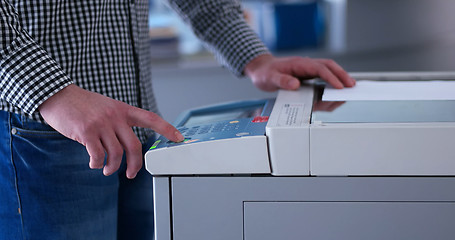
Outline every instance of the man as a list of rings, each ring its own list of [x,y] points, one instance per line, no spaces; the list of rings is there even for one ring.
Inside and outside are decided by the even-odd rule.
[[[7,239],[135,239],[150,238],[153,227],[151,179],[142,166],[143,146],[155,131],[174,141],[180,141],[184,138],[175,128],[158,116],[151,86],[148,50],[147,0],[103,0],[97,1],[41,0],[0,0],[0,99],[1,143],[0,155],[0,235]],[[273,57],[243,20],[239,2],[232,0],[170,0],[170,5],[191,25],[196,34],[229,70],[236,75],[246,74],[258,88],[268,91],[279,89],[297,89],[300,85],[298,78],[320,77],[336,88],[352,87],[355,83],[342,68],[331,60],[294,57],[280,58]]]

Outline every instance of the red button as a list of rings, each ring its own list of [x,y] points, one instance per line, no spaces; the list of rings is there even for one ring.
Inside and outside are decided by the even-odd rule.
[[[255,123],[267,122],[269,118],[269,116],[258,116],[256,117],[251,121]]]

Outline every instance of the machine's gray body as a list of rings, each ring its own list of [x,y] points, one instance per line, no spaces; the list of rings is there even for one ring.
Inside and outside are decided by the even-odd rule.
[[[265,176],[261,177],[204,176],[200,177],[156,177],[155,182],[156,240],[193,240],[206,239],[229,240],[235,239],[244,240],[308,239],[317,240],[339,239],[344,240],[384,239],[415,240],[451,240],[455,238],[455,190],[455,178],[449,177],[277,177]]]
[[[318,100],[317,93],[310,88],[303,88],[296,92],[283,92],[278,95],[266,129],[268,157],[259,159],[270,163],[270,172],[245,174],[232,172],[221,174],[214,174],[209,171],[224,172],[215,166],[207,170],[198,167],[196,174],[180,169],[174,174],[160,174],[156,170],[154,179],[155,229],[155,240],[179,240],[208,239],[225,240],[310,239],[314,240],[337,239],[397,239],[404,240],[435,239],[455,239],[455,166],[455,149],[452,145],[455,134],[455,106],[453,101],[422,102],[348,103],[333,112],[316,111],[314,102]],[[385,76],[394,79],[390,72],[361,75],[365,78],[379,79]],[[376,114],[353,116],[345,113],[371,110],[368,106],[376,107]],[[243,159],[235,159],[237,165]],[[211,159],[203,159],[200,163]]]

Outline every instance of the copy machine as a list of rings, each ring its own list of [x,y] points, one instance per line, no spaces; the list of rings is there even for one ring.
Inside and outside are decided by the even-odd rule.
[[[383,100],[327,101],[323,99],[325,85],[315,82],[294,91],[280,91],[276,99],[253,100],[222,104],[191,110],[181,115],[175,124],[185,137],[185,141],[178,143],[160,137],[145,155],[146,169],[154,175],[155,239],[300,239],[304,237],[317,239],[454,239],[455,205],[455,149],[452,142],[455,137],[455,100]],[[455,79],[454,73],[359,73],[357,78],[388,81],[395,80]]]

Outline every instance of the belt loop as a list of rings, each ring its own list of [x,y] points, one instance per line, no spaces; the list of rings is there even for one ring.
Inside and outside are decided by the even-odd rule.
[[[27,119],[26,116],[25,116],[21,114],[19,115],[20,117],[20,123],[23,129],[24,127],[25,129],[27,128],[26,123],[27,123]]]

